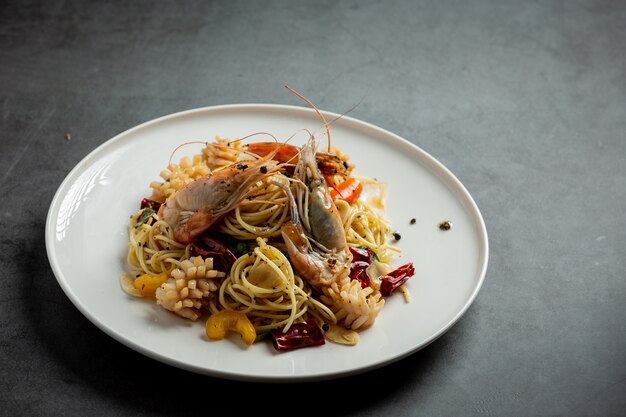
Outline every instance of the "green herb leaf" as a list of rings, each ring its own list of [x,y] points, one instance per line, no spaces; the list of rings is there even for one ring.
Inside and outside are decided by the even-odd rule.
[[[137,222],[134,226],[136,228],[147,222],[150,217],[156,213],[152,208],[148,207],[146,207],[142,212]]]

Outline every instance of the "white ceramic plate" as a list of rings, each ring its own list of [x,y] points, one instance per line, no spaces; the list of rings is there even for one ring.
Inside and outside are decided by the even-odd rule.
[[[323,134],[318,117],[309,108],[259,104],[210,107],[180,112],[139,125],[105,142],[88,155],[70,172],[57,191],[49,209],[46,227],[46,245],[50,264],[61,287],[77,308],[98,327],[117,340],[135,350],[164,363],[194,372],[235,380],[282,382],[330,379],[372,370],[398,360],[423,348],[445,332],[464,314],[479,292],[488,264],[488,239],[483,219],[471,195],[450,171],[425,151],[396,135],[373,125],[348,117],[339,118],[331,126],[332,141],[351,157],[357,174],[369,176],[388,183],[387,214],[402,238],[397,244],[403,252],[395,261],[396,266],[412,261],[417,271],[407,284],[413,299],[407,304],[399,293],[390,297],[373,327],[361,333],[360,343],[353,347],[334,344],[277,352],[269,341],[246,348],[236,338],[213,342],[206,340],[203,321],[191,322],[178,317],[147,300],[127,296],[120,288],[119,277],[126,268],[127,222],[142,198],[150,195],[149,182],[160,179],[159,174],[167,165],[173,150],[183,142],[212,140],[216,136],[235,138],[263,131],[284,139],[303,127]],[[178,150],[172,161],[197,153],[202,145],[192,144]],[[452,221],[452,230],[444,232],[437,227],[442,220]],[[329,121],[339,115],[324,112]]]

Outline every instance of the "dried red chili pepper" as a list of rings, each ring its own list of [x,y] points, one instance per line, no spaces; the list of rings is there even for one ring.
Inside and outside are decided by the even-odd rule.
[[[351,264],[350,278],[358,280],[360,283],[362,288],[370,287],[370,281],[368,276],[366,270],[371,264],[375,254],[370,249],[350,247],[349,249],[353,256],[353,260]]]
[[[217,270],[228,273],[231,267],[237,258],[227,246],[215,237],[208,233],[204,233],[192,241],[191,246],[191,254],[195,256],[200,256],[204,259],[209,258],[213,258],[214,268]]]
[[[274,347],[277,350],[286,350],[321,345],[325,344],[325,338],[321,329],[315,320],[311,319],[306,322],[295,323],[291,325],[287,332],[283,334],[282,329],[275,329],[270,332],[270,336]]]
[[[349,277],[354,280],[355,279],[359,281],[361,285],[361,288],[367,288],[370,284],[369,277],[366,272],[366,270],[370,264],[366,262],[362,261],[351,262],[351,269]]]
[[[381,280],[380,291],[383,296],[389,296],[397,288],[404,284],[408,279],[414,275],[415,271],[412,263],[408,263],[399,267],[385,275]]]
[[[374,255],[374,253],[370,249],[357,247],[349,247],[350,252],[353,256],[353,261],[361,261],[366,262],[370,265],[373,259]]]

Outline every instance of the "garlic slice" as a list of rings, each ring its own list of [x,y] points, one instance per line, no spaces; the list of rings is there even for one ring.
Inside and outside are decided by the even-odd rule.
[[[352,346],[358,344],[360,337],[356,331],[347,329],[341,326],[334,324],[330,324],[329,329],[324,333],[326,338],[329,340],[339,344],[349,345]]]
[[[140,291],[134,286],[134,277],[131,273],[123,272],[120,277],[120,284],[124,292],[130,295],[135,297],[142,298]]]
[[[366,268],[366,273],[368,277],[370,282],[370,286],[375,290],[379,290],[380,286],[381,278],[393,270],[393,268],[388,264],[379,261],[373,260],[371,264]]]

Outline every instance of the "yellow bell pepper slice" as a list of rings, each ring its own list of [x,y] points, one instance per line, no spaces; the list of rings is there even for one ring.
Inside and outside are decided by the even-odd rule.
[[[169,277],[169,273],[165,272],[156,276],[148,274],[144,274],[137,278],[134,282],[134,286],[140,293],[142,297],[155,297],[156,289],[160,287]]]
[[[209,339],[214,340],[219,340],[224,339],[228,331],[233,331],[240,334],[244,343],[247,345],[252,345],[256,338],[256,331],[250,320],[243,312],[228,310],[224,310],[211,315],[206,322],[206,334]]]

